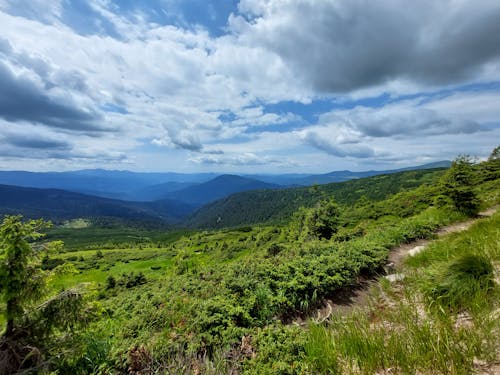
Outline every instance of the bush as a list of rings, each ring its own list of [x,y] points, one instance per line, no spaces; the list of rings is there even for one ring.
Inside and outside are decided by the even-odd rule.
[[[59,258],[53,258],[45,257],[42,259],[41,268],[43,270],[52,270],[58,266],[59,266],[65,263],[65,262],[63,259]]]
[[[108,275],[106,279],[105,289],[111,289],[115,288],[116,284],[116,280],[112,275]]]
[[[274,243],[270,245],[267,250],[267,257],[273,257],[277,255],[281,252],[282,252],[284,248],[283,246],[279,244]]]
[[[436,278],[437,285],[429,290],[428,294],[431,299],[439,304],[439,305],[454,309],[461,309],[469,307],[476,302],[486,294],[491,291],[494,285],[494,269],[490,260],[483,256],[471,254],[465,254],[450,263],[443,273]]]

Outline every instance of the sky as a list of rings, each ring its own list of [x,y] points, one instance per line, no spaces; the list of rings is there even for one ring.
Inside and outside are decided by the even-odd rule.
[[[87,0],[0,0],[0,170],[60,171],[97,168],[143,171],[246,173],[323,173],[343,169],[357,170],[398,168],[468,155],[484,159],[500,142],[500,1],[496,0],[229,0]]]

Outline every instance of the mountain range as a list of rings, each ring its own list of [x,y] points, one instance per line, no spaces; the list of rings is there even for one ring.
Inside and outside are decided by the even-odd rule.
[[[69,172],[44,172],[0,171],[0,214],[15,214],[20,213],[28,217],[42,217],[53,220],[64,220],[82,217],[109,217],[129,220],[154,221],[171,224],[183,224],[190,223],[194,226],[206,226],[221,215],[213,213],[222,209],[225,217],[237,215],[244,216],[247,208],[241,206],[242,202],[252,205],[252,216],[259,205],[269,199],[273,202],[279,201],[279,195],[294,195],[291,191],[301,192],[308,191],[304,186],[353,180],[376,175],[386,175],[408,170],[416,170],[447,167],[451,162],[444,161],[400,170],[355,172],[347,171],[339,171],[318,175],[217,175],[209,173],[195,174],[161,173],[141,173],[125,171],[88,170]],[[268,209],[264,208],[261,219],[267,219]],[[250,195],[243,193],[257,191],[257,195]],[[279,193],[285,189],[287,193]]]

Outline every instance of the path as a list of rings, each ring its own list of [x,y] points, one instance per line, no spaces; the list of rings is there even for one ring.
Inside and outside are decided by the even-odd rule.
[[[369,299],[369,289],[373,284],[379,281],[375,279],[366,280],[360,279],[355,286],[343,289],[333,297],[325,301],[324,306],[318,309],[311,316],[312,320],[319,323],[326,321],[332,314],[339,315],[343,315],[347,313],[355,307],[364,307]],[[394,272],[402,263],[407,256],[412,256],[424,250],[429,244],[436,240],[417,240],[410,243],[401,245],[391,250],[388,258],[388,262],[386,268],[387,276],[385,276],[389,281],[394,282],[404,279],[404,274]],[[436,233],[437,237],[440,238],[450,234],[467,230],[474,223],[482,218],[490,217],[497,211],[498,205],[478,214],[477,218],[470,219],[466,221],[452,224],[440,228]],[[298,318],[293,323],[302,326],[307,324],[305,320]]]

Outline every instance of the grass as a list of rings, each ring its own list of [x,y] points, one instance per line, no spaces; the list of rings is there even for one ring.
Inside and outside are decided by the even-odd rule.
[[[448,235],[445,239],[431,243],[426,249],[415,256],[406,259],[406,265],[412,268],[426,268],[431,266],[442,267],[444,263],[448,262],[456,258],[462,254],[472,253],[486,257],[494,262],[500,262],[500,214],[498,213],[487,220],[482,220],[471,227],[467,232],[466,236],[461,233],[456,233]]]
[[[65,251],[70,251],[86,249],[101,249],[106,248],[111,249],[117,247],[133,247],[142,244],[159,244],[162,246],[175,242],[184,236],[189,235],[192,231],[183,230],[173,231],[143,229],[131,227],[97,227],[81,219],[54,228],[48,231],[46,238],[49,240],[61,240],[65,242]]]
[[[499,318],[494,312],[498,307],[498,286],[493,284],[493,264],[499,265],[499,213],[490,218],[482,220],[471,227],[468,231],[448,236],[434,243],[425,251],[407,260],[407,266],[401,271],[409,276],[396,285],[384,282],[372,294],[372,306],[364,310],[354,311],[348,316],[334,318],[326,325],[313,325],[307,334],[305,349],[308,360],[315,372],[327,374],[371,374],[386,371],[393,373],[412,374],[416,373],[469,374],[475,371],[475,363],[481,361],[487,365],[498,361],[499,350],[497,336],[500,331]]]

